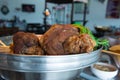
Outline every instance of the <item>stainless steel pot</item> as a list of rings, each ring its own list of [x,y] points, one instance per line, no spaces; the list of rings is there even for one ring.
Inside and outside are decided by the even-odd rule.
[[[80,73],[81,69],[82,69],[91,65],[98,61],[100,57],[101,49],[99,49],[97,50],[89,53],[79,54],[69,55],[51,56],[47,56],[29,55],[24,55],[10,54],[0,53],[0,69],[1,77],[4,78],[6,79],[4,80],[72,80],[77,77]]]

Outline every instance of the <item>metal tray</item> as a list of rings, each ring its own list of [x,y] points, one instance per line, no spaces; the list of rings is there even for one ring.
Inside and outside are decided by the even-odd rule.
[[[1,75],[8,79],[9,80],[16,80],[18,79],[14,77],[16,76],[14,75],[20,76],[25,78],[19,79],[20,80],[34,80],[34,79],[37,75],[37,79],[35,80],[71,80],[78,76],[80,74],[80,70],[93,64],[99,60],[101,54],[101,48],[97,50],[89,53],[85,53],[72,55],[68,55],[54,56],[46,56],[30,55],[22,55],[14,54],[0,53],[0,65]],[[23,75],[24,73],[24,77]],[[13,74],[14,76],[12,76]]]
[[[6,80],[39,80],[72,80],[76,78],[80,73],[82,69],[91,65],[95,63],[99,60],[101,53],[102,48],[101,48],[97,50],[89,53],[84,53],[71,55],[67,55],[51,56],[47,56],[29,55],[24,55],[14,54],[4,53],[0,53],[0,76]],[[6,41],[10,42],[12,41],[8,41],[13,37],[8,37],[11,38]]]

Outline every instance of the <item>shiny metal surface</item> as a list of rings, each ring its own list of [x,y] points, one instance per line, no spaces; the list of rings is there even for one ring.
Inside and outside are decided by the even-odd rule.
[[[1,70],[2,75],[1,75],[3,79],[8,80],[71,80],[75,79],[78,74],[79,76],[80,70],[67,71],[57,72],[53,72],[39,73],[33,73],[29,72],[31,73],[27,72],[19,72],[7,70]]]
[[[30,55],[32,56],[24,55],[10,54],[0,53],[0,66],[1,76],[7,80],[18,80],[18,76],[19,76],[19,80],[72,80],[77,77],[80,73],[81,69],[89,66],[94,63],[98,61],[100,57],[101,49],[98,49],[98,50],[88,53],[80,54],[70,55],[52,56],[46,56]]]

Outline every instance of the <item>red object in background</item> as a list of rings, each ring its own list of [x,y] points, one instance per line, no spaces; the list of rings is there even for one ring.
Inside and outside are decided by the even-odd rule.
[[[116,18],[116,19],[120,18],[120,9],[119,11],[120,0],[108,0],[106,12],[106,17],[109,18]]]
[[[115,32],[114,35],[116,36],[120,35],[120,32]]]

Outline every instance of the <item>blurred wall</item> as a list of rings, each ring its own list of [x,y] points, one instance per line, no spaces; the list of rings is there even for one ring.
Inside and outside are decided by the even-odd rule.
[[[88,15],[87,16],[88,22],[86,26],[90,27],[93,31],[94,29],[94,25],[108,26],[113,26],[120,27],[120,18],[118,19],[110,19],[106,18],[105,14],[106,16],[106,12],[107,2],[109,0],[105,0],[105,2],[103,3],[98,2],[98,0],[90,0],[90,10],[89,8],[90,11]]]
[[[7,4],[10,10],[10,13],[6,15],[3,15],[0,11],[0,18],[5,19],[10,19],[14,17],[12,16],[16,16],[15,15],[19,17],[21,21],[22,20],[24,19],[28,22],[42,22],[43,16],[42,11],[43,13],[44,7],[44,0],[5,0],[4,1],[3,3],[2,1],[4,0],[1,0],[0,1],[0,9],[1,7],[4,3],[5,1],[7,1]],[[22,12],[21,9],[21,4],[24,4],[22,3],[31,4],[35,4],[35,12],[33,13]],[[16,8],[20,8],[19,12],[18,10],[17,12]]]
[[[33,22],[34,23],[43,23],[43,19],[44,17],[43,13],[44,9],[44,2],[45,4],[44,0],[4,0],[4,3],[3,0],[0,0],[0,9],[3,4],[7,4],[9,8],[10,12],[8,13],[10,14],[4,15],[0,12],[0,19],[7,19],[5,20],[13,19],[13,15],[14,17],[15,15],[19,17],[21,21],[22,20],[26,20],[27,23]],[[92,30],[94,30],[94,25],[110,26],[113,25],[117,27],[120,27],[120,19],[107,19],[105,16],[106,12],[107,0],[104,1],[106,2],[102,3],[98,2],[98,0],[90,0],[89,13],[88,12],[87,17],[88,23],[85,25],[88,27]],[[21,10],[17,11],[16,8],[22,9],[21,8],[21,4],[24,4],[22,3],[31,4],[35,4],[35,6],[36,8],[34,13],[30,13],[22,12]],[[79,19],[77,20],[81,19],[81,14],[76,14],[75,16],[74,14],[74,19]],[[49,7],[51,7],[50,4]],[[24,29],[23,27],[22,29]]]

